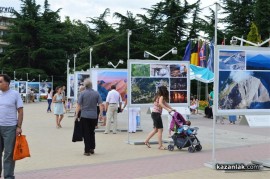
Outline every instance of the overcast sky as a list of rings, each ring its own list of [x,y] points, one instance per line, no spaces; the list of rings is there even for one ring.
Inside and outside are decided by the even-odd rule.
[[[87,17],[97,17],[103,13],[106,8],[109,8],[111,13],[110,12],[111,17],[106,18],[110,22],[114,22],[117,20],[112,18],[113,12],[118,12],[126,16],[126,11],[131,11],[134,15],[138,14],[142,14],[146,12],[141,8],[149,8],[153,5],[161,1],[162,0],[48,0],[52,10],[56,10],[60,8],[62,9],[60,13],[62,20],[65,16],[69,16],[72,19],[79,19],[83,22],[87,21]],[[0,7],[13,7],[19,11],[21,2],[20,0],[1,0]],[[219,0],[201,0],[201,8],[206,6],[211,5]],[[45,0],[36,0],[36,3],[43,6]],[[189,3],[193,3],[198,0],[188,0]],[[205,10],[204,13],[208,13]],[[211,7],[214,8],[214,6]]]

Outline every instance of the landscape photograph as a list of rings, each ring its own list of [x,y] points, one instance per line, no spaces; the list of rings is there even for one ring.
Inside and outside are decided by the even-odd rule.
[[[219,53],[219,69],[222,70],[245,70],[245,51],[234,51],[220,50]]]
[[[187,91],[170,91],[170,103],[187,103]]]
[[[187,90],[187,78],[170,78],[170,90]]]
[[[39,88],[41,95],[46,95],[48,91],[48,88],[52,88],[50,89],[54,90],[52,86],[52,82],[40,82],[40,90]]]
[[[270,72],[252,71],[219,71],[219,80],[220,78],[219,87],[218,104],[221,110],[224,109],[228,110],[229,109],[270,109]]]
[[[131,104],[147,104],[152,105],[153,103],[154,98],[159,86],[164,86],[169,87],[169,79],[167,78],[132,78],[131,81]]]
[[[33,90],[35,94],[38,94],[39,93],[40,83],[38,82],[28,82],[27,84],[28,92],[30,92],[31,88]]]
[[[151,64],[150,67],[150,76],[153,77],[169,77],[170,75],[170,70],[169,65],[159,64]]]
[[[131,76],[134,77],[150,77],[150,64],[132,64],[131,67],[132,68],[131,71]]]
[[[247,63],[246,65],[247,70],[270,70],[270,53],[269,51],[265,52],[251,51],[246,51],[247,55],[246,59]]]
[[[107,95],[110,90],[112,85],[116,85],[116,89],[121,95],[122,99],[125,99],[125,97],[127,89],[127,71],[115,71],[101,70],[103,71],[98,71],[97,80],[97,89],[101,96],[103,101],[107,101],[106,100]]]

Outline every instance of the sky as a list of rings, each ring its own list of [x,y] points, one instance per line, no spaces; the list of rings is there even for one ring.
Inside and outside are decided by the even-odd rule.
[[[104,12],[106,8],[110,8],[110,16],[106,20],[111,23],[116,22],[118,20],[112,17],[114,12],[120,13],[125,16],[127,11],[131,11],[134,15],[139,14],[143,14],[146,12],[141,8],[149,8],[162,0],[47,0],[51,6],[50,8],[55,11],[61,7],[60,13],[62,21],[68,15],[71,19],[80,20],[84,22],[89,19],[86,17],[97,17]],[[1,0],[0,7],[14,7],[15,10],[19,10],[21,2],[20,0]],[[211,5],[219,0],[201,0],[201,8]],[[45,0],[36,0],[36,3],[43,6]],[[188,0],[190,4],[195,2],[198,0]],[[208,14],[208,10],[205,10],[204,13]],[[211,7],[214,8],[214,6]]]

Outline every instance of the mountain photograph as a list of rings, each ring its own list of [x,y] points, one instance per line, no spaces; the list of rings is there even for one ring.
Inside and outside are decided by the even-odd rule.
[[[222,70],[245,70],[245,52],[243,51],[219,51],[219,69]]]
[[[220,109],[270,109],[270,82],[269,75],[270,77],[270,72],[259,72],[253,71],[255,72],[245,71],[220,71],[219,74],[220,78],[218,104]]]
[[[270,70],[270,52],[267,56],[267,54],[260,54],[253,56],[247,55],[247,70]]]

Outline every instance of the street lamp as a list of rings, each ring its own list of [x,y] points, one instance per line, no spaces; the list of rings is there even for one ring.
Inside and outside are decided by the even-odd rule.
[[[40,73],[39,75],[39,83],[40,81]]]
[[[27,83],[28,81],[28,73],[26,73],[27,77]]]
[[[94,48],[90,47],[89,52],[89,58],[90,62],[89,60],[90,66],[90,70],[92,66],[92,53],[93,49]]]
[[[156,56],[153,54],[147,51],[144,51],[144,57],[146,58],[150,57],[148,56],[150,55],[158,59],[159,60],[164,57],[171,52],[173,53],[171,54],[177,54],[177,48],[175,47],[171,49],[167,52],[161,56],[160,57]]]
[[[74,75],[76,70],[75,69],[76,62],[77,54],[74,54]]]
[[[119,64],[123,64],[124,62],[124,61],[120,59],[117,64],[118,65],[112,65],[114,64],[110,61],[109,60],[108,65],[113,66],[113,68],[117,68]]]
[[[14,70],[14,82],[16,79],[16,72]]]

